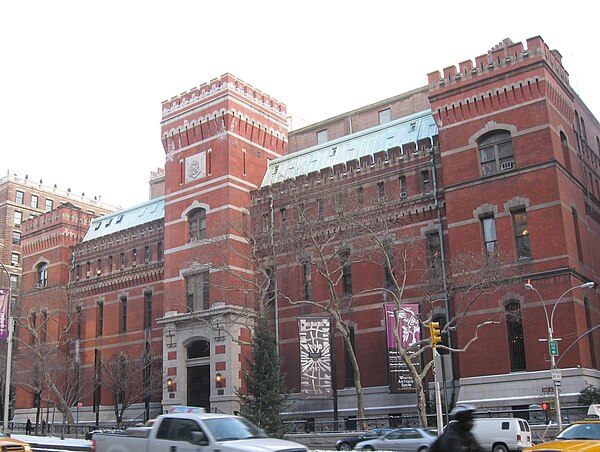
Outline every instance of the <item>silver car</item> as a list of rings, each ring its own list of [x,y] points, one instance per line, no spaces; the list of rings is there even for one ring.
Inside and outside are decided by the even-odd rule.
[[[379,438],[360,442],[355,446],[354,450],[365,451],[383,450],[388,451],[417,452],[428,452],[431,444],[436,440],[437,436],[431,431],[419,428],[400,428],[392,431]]]

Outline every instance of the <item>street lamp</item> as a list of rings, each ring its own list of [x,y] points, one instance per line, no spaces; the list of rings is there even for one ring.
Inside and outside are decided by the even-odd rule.
[[[535,291],[542,304],[546,319],[548,336],[547,340],[549,345],[549,350],[551,361],[551,370],[554,387],[554,395],[558,430],[562,431],[562,419],[559,393],[560,379],[560,375],[557,370],[555,356],[558,356],[558,348],[555,340],[553,336],[554,329],[553,325],[553,321],[556,308],[559,303],[566,294],[573,290],[581,288],[582,289],[595,287],[595,282],[587,282],[567,289],[554,303],[550,315],[548,315],[547,307],[545,302],[538,290],[528,281],[525,285],[525,289]]]

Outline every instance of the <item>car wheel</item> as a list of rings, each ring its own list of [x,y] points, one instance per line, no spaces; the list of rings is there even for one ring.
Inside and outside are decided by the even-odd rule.
[[[368,451],[373,451],[375,450],[372,446],[366,445],[368,446],[364,446],[363,449],[363,450]]]
[[[349,444],[345,443],[342,443],[339,447],[338,451],[339,450],[350,451],[352,450],[352,448]]]
[[[497,444],[493,446],[492,452],[508,452],[508,449],[506,445],[502,444]]]
[[[418,452],[429,452],[429,447],[423,447],[419,449],[418,448]]]

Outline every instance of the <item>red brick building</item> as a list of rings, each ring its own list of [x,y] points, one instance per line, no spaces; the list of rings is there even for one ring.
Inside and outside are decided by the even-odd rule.
[[[289,235],[304,210],[314,219],[319,238],[337,237],[339,208],[388,223],[393,240],[414,237],[411,259],[421,264],[408,272],[402,300],[419,314],[416,336],[426,340],[426,321],[462,319],[445,343],[461,349],[486,324],[467,352],[444,355],[444,397],[449,404],[465,400],[480,406],[511,411],[541,403],[551,382],[547,334],[545,306],[553,317],[553,336],[560,338],[558,364],[562,371],[562,399],[570,405],[587,384],[600,385],[598,333],[584,334],[600,322],[598,290],[577,287],[597,279],[600,222],[600,126],[571,87],[559,54],[537,37],[518,45],[506,40],[486,54],[428,75],[428,85],[287,134],[286,106],[229,73],[162,103],[162,139],[166,154],[165,171],[153,175],[152,191],[165,197],[123,212],[132,220],[126,228],[111,231],[123,211],[95,219],[84,241],[76,247],[70,296],[82,303],[82,361],[89,367],[127,345],[162,354],[164,377],[162,407],[197,404],[215,411],[237,411],[236,389],[240,388],[256,306],[254,286],[258,272],[271,277],[267,297],[277,301],[270,311],[278,338],[286,384],[294,393],[288,415],[306,420],[331,417],[332,397],[312,398],[304,394],[299,319],[321,317],[325,312],[312,304],[290,302],[327,300],[338,295],[360,366],[367,416],[415,414],[415,393],[398,391],[390,377],[385,305],[389,300],[390,267],[375,252],[356,258],[366,236],[348,236],[328,248],[329,261],[339,277],[330,285],[310,259],[316,255],[314,246],[291,247],[301,235]],[[471,309],[464,310],[455,291],[432,302],[422,275],[434,269],[441,281],[457,281],[463,276],[454,262],[468,254],[484,261],[495,254],[510,258],[504,269],[519,277],[490,294],[483,291]],[[340,419],[357,416],[353,372],[339,332],[334,340],[335,361],[323,381],[334,382]],[[85,400],[86,406],[101,404],[100,413],[110,405],[104,389]],[[146,294],[152,294],[152,326],[141,321]],[[247,240],[249,226],[259,241],[259,262]],[[164,217],[145,217],[159,202],[164,204]],[[122,332],[123,300],[127,301],[127,329]],[[30,267],[40,260],[32,254]]]

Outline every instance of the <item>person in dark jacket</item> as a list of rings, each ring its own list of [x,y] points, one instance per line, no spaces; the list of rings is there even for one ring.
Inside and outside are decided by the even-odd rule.
[[[26,429],[26,435],[30,435],[32,432],[32,424],[30,419],[28,418],[26,422],[25,431]]]
[[[430,452],[481,452],[482,449],[471,432],[474,422],[474,417],[475,407],[468,405],[457,405],[450,413],[452,419],[447,426],[443,433],[431,446]]]

